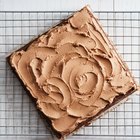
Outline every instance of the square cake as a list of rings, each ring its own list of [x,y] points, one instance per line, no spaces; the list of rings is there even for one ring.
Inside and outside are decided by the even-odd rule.
[[[97,20],[92,13],[89,7],[87,6],[82,9],[53,27],[49,30],[36,38],[23,47],[11,54],[7,59],[11,67],[19,78],[25,88],[34,99],[37,107],[49,123],[53,131],[57,136],[58,138],[62,139],[66,136],[72,133],[83,126],[90,124],[90,122],[98,118],[107,111],[123,101],[132,93],[137,90],[137,86],[127,66],[118,55],[114,46],[110,41]]]

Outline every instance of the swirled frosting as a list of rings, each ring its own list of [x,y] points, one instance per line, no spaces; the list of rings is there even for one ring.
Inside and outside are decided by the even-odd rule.
[[[122,94],[126,94],[135,84],[127,68],[123,63],[110,43],[97,21],[91,13],[87,7],[84,7],[81,11],[77,12],[72,16],[66,20],[62,23],[54,27],[47,32],[42,35],[34,41],[25,49],[16,52],[12,54],[11,59],[12,66],[15,68],[20,78],[26,86],[30,92],[33,97],[37,99],[37,104],[41,111],[51,120],[53,128],[60,133],[65,134],[70,132],[74,130],[78,125],[78,124],[95,115],[109,104],[113,102],[114,98]]]

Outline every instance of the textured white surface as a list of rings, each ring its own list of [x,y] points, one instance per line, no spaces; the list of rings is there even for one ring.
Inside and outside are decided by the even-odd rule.
[[[79,9],[85,5],[89,4],[94,11],[139,11],[140,9],[140,0],[0,0],[0,11],[58,11],[56,10],[61,11],[75,10]]]
[[[23,11],[27,10],[28,11],[57,11],[58,10],[62,11],[75,10],[79,9],[85,5],[90,4],[93,9],[96,10],[101,9],[99,10],[112,10],[113,4],[113,0],[19,0],[0,0],[1,4],[0,5],[0,10],[10,10],[15,11],[19,10]],[[108,2],[109,4],[110,6],[108,6]],[[109,9],[107,8],[109,7]]]

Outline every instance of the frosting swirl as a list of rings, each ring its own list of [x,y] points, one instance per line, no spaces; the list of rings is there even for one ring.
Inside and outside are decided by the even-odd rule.
[[[130,79],[130,75],[127,71],[127,68],[125,67],[117,56],[116,53],[110,45],[106,40],[97,27],[99,26],[94,18],[92,18],[88,10],[85,8],[79,12],[78,12],[71,17],[61,25],[55,27],[50,30],[46,33],[42,35],[36,40],[25,50],[18,51],[13,54],[11,58],[11,61],[16,70],[33,97],[37,99],[37,103],[42,112],[51,119],[53,127],[59,132],[64,133],[74,130],[79,123],[85,120],[90,117],[96,115],[100,111],[107,105],[113,102],[114,98],[120,94],[125,94],[131,88],[134,83],[132,79]]]

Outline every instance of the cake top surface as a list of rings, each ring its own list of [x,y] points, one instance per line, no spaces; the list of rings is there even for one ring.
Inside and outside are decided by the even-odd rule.
[[[133,87],[135,87],[135,83],[132,78],[129,72],[127,67],[123,64],[121,60],[105,35],[102,29],[95,18],[87,7],[86,7],[72,15],[70,18],[59,25],[54,27],[34,41],[25,49],[14,52],[11,56],[11,63],[26,87],[30,92],[33,97],[37,99],[37,104],[40,109],[46,116],[50,118],[53,128],[57,131],[63,134],[71,132],[75,129],[78,124],[95,115],[109,104],[111,104],[115,98],[120,95],[125,94]]]

